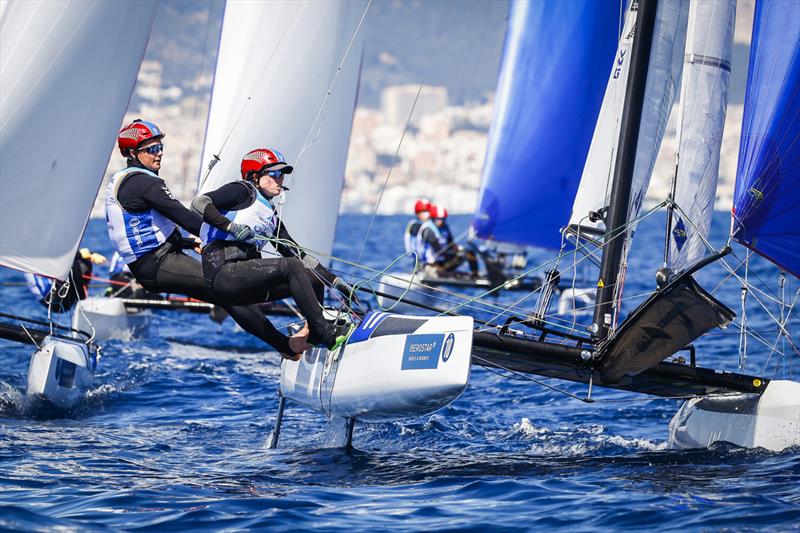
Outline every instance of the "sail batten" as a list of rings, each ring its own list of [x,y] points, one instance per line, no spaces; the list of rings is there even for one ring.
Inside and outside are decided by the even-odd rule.
[[[68,275],[111,153],[116,135],[129,102],[146,46],[157,5],[156,1],[72,2],[54,2],[46,0],[11,0],[2,3],[0,42],[0,200],[0,264],[26,272],[40,274],[64,280]],[[22,231],[21,226],[35,229],[35,235]]]
[[[754,250],[782,268],[800,278],[800,152],[800,39],[800,5],[796,2],[768,2],[758,1],[756,5],[737,174],[732,215],[732,236],[740,243]]]
[[[612,63],[618,28],[619,0],[583,0],[570,2],[513,2],[504,49],[496,102],[483,173],[479,207],[472,224],[478,236],[499,241],[557,249],[561,243],[560,229],[567,219],[603,97],[604,79]]]

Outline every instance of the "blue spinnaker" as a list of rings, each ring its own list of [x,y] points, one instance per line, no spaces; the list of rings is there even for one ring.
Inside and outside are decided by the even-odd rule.
[[[473,224],[478,236],[513,243],[559,249],[561,242],[560,228],[568,221],[610,72],[617,44],[621,13],[620,0],[591,0],[557,1],[513,1],[504,49],[493,120],[483,173],[480,202]]]
[[[756,5],[736,183],[734,198],[732,232],[736,240],[759,253],[786,270],[800,277],[800,1],[759,1]]]

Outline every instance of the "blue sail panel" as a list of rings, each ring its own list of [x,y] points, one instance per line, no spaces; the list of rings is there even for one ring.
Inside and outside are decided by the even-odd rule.
[[[512,2],[482,183],[479,206],[472,224],[478,236],[500,241],[558,249],[561,243],[560,227],[568,221],[610,72],[617,44],[621,10],[619,0],[576,0],[572,1]]]
[[[732,233],[737,241],[761,254],[784,269],[800,277],[800,2],[769,2],[760,0],[756,3],[750,60],[734,199]]]

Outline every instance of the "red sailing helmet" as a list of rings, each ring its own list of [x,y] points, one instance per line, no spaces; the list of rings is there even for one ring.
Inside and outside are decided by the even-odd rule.
[[[247,179],[250,173],[262,174],[265,170],[278,171],[287,174],[292,173],[293,167],[287,164],[283,155],[276,150],[264,148],[260,148],[248,152],[243,158],[241,162],[241,171],[242,179]]]
[[[436,205],[431,205],[429,211],[431,218],[438,219],[446,219],[448,215],[447,209],[445,207]]]
[[[165,135],[154,123],[137,119],[131,123],[123,127],[118,134],[118,146],[121,153],[124,157],[129,157],[131,151],[136,149],[144,142],[151,139],[165,137]]]
[[[420,214],[418,213],[429,211],[431,205],[429,200],[423,198],[417,200],[415,204],[414,210],[415,214]]]

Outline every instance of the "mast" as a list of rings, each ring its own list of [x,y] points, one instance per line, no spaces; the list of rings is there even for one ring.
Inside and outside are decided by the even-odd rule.
[[[605,339],[612,321],[612,309],[616,291],[616,281],[618,277],[627,231],[626,225],[630,201],[631,187],[635,163],[639,132],[657,9],[657,0],[639,0],[636,26],[631,58],[630,72],[627,85],[620,135],[618,144],[619,150],[614,172],[604,244],[592,330],[592,336],[596,343]]]

